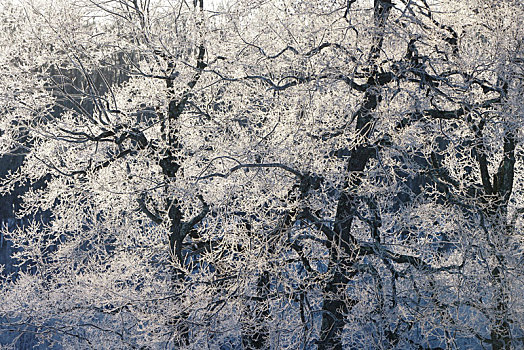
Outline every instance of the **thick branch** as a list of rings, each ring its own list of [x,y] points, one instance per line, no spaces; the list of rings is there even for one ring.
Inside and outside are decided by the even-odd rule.
[[[298,171],[290,167],[280,163],[251,163],[249,164],[240,164],[230,169],[228,173],[214,173],[203,176],[197,178],[197,180],[201,180],[208,179],[216,177],[225,178],[229,177],[231,174],[241,169],[254,168],[279,168],[287,171],[291,173],[299,178],[303,178],[305,176]]]

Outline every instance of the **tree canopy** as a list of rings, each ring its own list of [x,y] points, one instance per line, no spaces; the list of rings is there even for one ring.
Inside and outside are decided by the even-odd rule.
[[[21,334],[32,333],[41,346],[52,348],[335,349],[413,349],[520,348],[524,339],[524,167],[524,4],[518,0],[332,0],[328,1],[246,0],[207,3],[203,0],[62,0],[50,2],[4,1],[0,6],[0,157],[21,157],[24,162],[1,177],[0,195],[20,194],[22,203],[14,208],[21,224],[1,231],[14,247],[13,258],[20,267],[15,273],[3,272],[0,285],[0,334],[15,348]]]

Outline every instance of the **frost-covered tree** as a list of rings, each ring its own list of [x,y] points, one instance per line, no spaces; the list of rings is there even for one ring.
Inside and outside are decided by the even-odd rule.
[[[283,0],[226,2],[141,0],[63,0],[50,3],[31,1],[2,4],[0,16],[0,76],[0,154],[24,153],[24,164],[1,180],[1,191],[6,195],[22,184],[30,185],[17,214],[32,223],[2,232],[17,249],[14,257],[24,267],[15,275],[4,274],[0,285],[0,332],[35,333],[46,347],[95,348],[382,349],[473,348],[511,349],[523,346],[524,327],[523,218],[524,42],[523,32],[524,4],[515,0],[381,0],[305,1]]]

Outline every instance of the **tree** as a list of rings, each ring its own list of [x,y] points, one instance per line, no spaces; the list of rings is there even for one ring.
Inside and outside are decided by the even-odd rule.
[[[34,333],[47,346],[110,348],[412,348],[519,348],[523,335],[522,210],[523,48],[522,23],[524,7],[519,1],[307,1],[237,1],[210,8],[202,0],[173,2],[127,0],[74,2],[65,0],[51,4],[31,3],[3,5],[0,40],[2,79],[1,154],[24,153],[24,164],[1,182],[4,195],[25,182],[34,186],[24,194],[18,216],[33,219],[31,224],[3,232],[17,248],[15,257],[26,268],[2,280],[1,330]]]

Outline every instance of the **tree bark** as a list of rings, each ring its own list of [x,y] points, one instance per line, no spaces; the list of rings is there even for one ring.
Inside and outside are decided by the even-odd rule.
[[[347,284],[356,273],[352,267],[360,255],[359,243],[351,233],[351,229],[355,213],[356,198],[354,189],[358,188],[362,179],[362,174],[370,158],[374,155],[375,151],[368,143],[373,132],[374,126],[374,113],[381,99],[380,86],[386,84],[392,78],[388,77],[385,81],[379,77],[379,72],[376,62],[379,57],[383,39],[382,32],[392,4],[390,0],[385,1],[374,0],[374,19],[377,31],[373,39],[373,45],[369,54],[371,68],[367,83],[368,87],[364,95],[363,104],[356,113],[356,135],[363,141],[351,151],[346,170],[348,175],[338,202],[335,220],[333,240],[330,244],[330,270],[334,270],[333,277],[327,283],[323,291],[324,299],[320,340],[318,344],[318,350],[329,349],[342,350],[342,333],[345,323],[344,317],[358,301],[349,300],[345,297]]]

